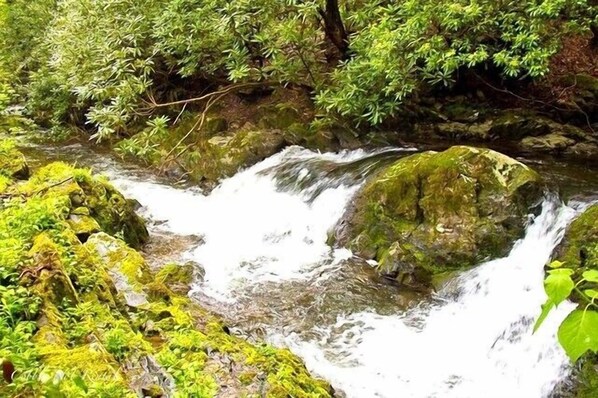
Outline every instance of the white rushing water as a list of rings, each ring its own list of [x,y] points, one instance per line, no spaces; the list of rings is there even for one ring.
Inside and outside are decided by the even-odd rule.
[[[176,234],[201,236],[205,242],[187,254],[187,258],[201,264],[205,271],[204,282],[197,287],[202,293],[221,300],[230,301],[234,299],[236,287],[268,281],[304,279],[351,256],[348,250],[333,250],[326,244],[327,234],[341,216],[347,203],[358,188],[358,184],[332,184],[336,181],[325,177],[315,181],[302,194],[290,187],[285,191],[279,190],[275,178],[264,171],[285,164],[297,165],[289,171],[295,174],[297,184],[310,177],[310,170],[300,166],[305,161],[316,160],[333,164],[348,164],[369,155],[362,151],[344,152],[340,154],[319,154],[297,147],[292,147],[226,180],[206,197],[195,191],[178,189],[150,182],[132,181],[117,174],[112,176],[115,184],[127,194],[142,203],[149,218],[163,222],[160,228]],[[323,187],[313,199],[314,187]],[[336,186],[326,189],[327,182]]]
[[[269,330],[269,338],[274,343],[288,346],[305,360],[308,367],[351,397],[477,398],[500,397],[542,398],[549,395],[556,383],[568,374],[567,359],[555,339],[556,328],[572,307],[565,303],[553,312],[536,334],[532,334],[533,325],[545,296],[543,289],[543,268],[576,210],[547,200],[540,215],[531,222],[524,238],[516,243],[508,257],[488,262],[462,275],[430,302],[395,315],[380,315],[374,310],[338,316],[336,324],[322,325],[314,332],[319,338],[307,338],[300,334],[282,334],[280,330]],[[226,303],[236,302],[238,292],[250,285],[272,280],[283,286],[285,281],[312,280],[318,274],[325,279],[338,263],[351,256],[345,249],[332,250],[326,243],[327,233],[336,223],[359,186],[359,180],[344,183],[316,176],[303,193],[298,192],[302,181],[309,180],[311,169],[298,167],[290,170],[296,177],[297,189],[280,190],[271,170],[277,166],[316,160],[336,164],[350,163],[365,157],[366,153],[318,154],[297,148],[290,148],[225,181],[207,197],[196,191],[177,189],[151,182],[136,181],[114,174],[115,184],[142,203],[148,216],[155,221],[160,221],[159,228],[178,234],[203,236],[204,243],[188,251],[187,257],[202,265],[206,272],[204,282],[195,286],[198,291]]]
[[[545,296],[543,288],[543,267],[575,212],[572,208],[545,202],[542,213],[528,229],[525,238],[519,241],[507,257],[488,262],[461,276],[439,296],[446,296],[441,304],[418,307],[404,314],[384,316],[369,311],[340,317],[333,327],[324,331],[322,341],[306,342],[294,336],[278,337],[306,360],[307,364],[347,392],[349,397],[447,397],[464,398],[547,397],[557,382],[569,374],[567,357],[557,343],[555,334],[559,324],[574,306],[566,302],[553,312],[537,332],[532,334],[533,325]]]

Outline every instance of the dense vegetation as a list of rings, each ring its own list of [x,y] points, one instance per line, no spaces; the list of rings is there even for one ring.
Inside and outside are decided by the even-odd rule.
[[[145,0],[43,0],[37,1],[13,0],[4,4],[1,11],[0,40],[4,69],[12,72],[10,85],[23,89],[29,111],[40,122],[55,126],[68,122],[93,130],[97,139],[128,133],[151,118],[168,112],[167,108],[155,107],[155,102],[168,102],[216,92],[220,88],[284,86],[301,88],[311,95],[322,117],[342,116],[356,123],[378,124],[397,114],[420,94],[434,87],[450,87],[469,71],[508,79],[539,79],[549,72],[550,60],[559,49],[563,38],[573,34],[587,34],[596,18],[596,8],[590,0],[535,0],[513,1],[475,0],[336,1],[171,0],[158,2]]]

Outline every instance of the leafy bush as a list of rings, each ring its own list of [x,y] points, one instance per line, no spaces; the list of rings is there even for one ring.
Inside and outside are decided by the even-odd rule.
[[[588,31],[597,9],[589,0],[439,0],[403,0],[399,2],[357,1],[338,5],[338,1],[258,0],[171,0],[160,2],[145,0],[74,0],[30,2],[19,0],[9,3],[6,24],[0,28],[0,43],[7,51],[7,64],[28,72],[30,109],[43,119],[55,123],[67,120],[80,122],[73,114],[84,113],[86,122],[95,129],[97,139],[103,139],[143,124],[151,112],[144,101],[152,98],[163,99],[212,90],[219,85],[244,82],[292,85],[308,89],[325,115],[345,117],[361,123],[378,124],[396,114],[410,98],[428,86],[451,85],[465,69],[490,69],[508,78],[540,78],[548,72],[550,58],[558,51],[562,37],[570,33]]]
[[[365,14],[357,13],[349,18],[370,21],[352,37],[351,46],[354,57],[333,73],[331,86],[319,93],[317,100],[319,105],[326,110],[373,124],[378,124],[398,111],[404,102],[424,85],[451,85],[463,68],[494,67],[508,77],[541,77],[547,73],[551,56],[558,51],[561,38],[569,33],[587,30],[597,11],[587,0],[516,0],[506,1],[484,0],[407,0],[371,9]]]

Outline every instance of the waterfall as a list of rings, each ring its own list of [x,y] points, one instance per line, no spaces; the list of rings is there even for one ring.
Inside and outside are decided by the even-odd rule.
[[[383,165],[405,154],[405,150],[388,150],[371,153],[356,151],[337,154],[319,154],[296,147],[292,147],[228,179],[207,196],[195,189],[179,189],[154,181],[132,176],[131,172],[110,164],[103,168],[118,187],[141,202],[145,215],[153,221],[152,231],[180,235],[198,235],[203,241],[188,249],[184,256],[204,267],[205,277],[194,286],[193,294],[208,297],[241,315],[251,306],[265,314],[261,322],[267,338],[275,344],[286,346],[304,359],[310,370],[328,380],[349,397],[479,398],[504,397],[540,398],[549,396],[556,383],[569,375],[568,361],[555,338],[557,326],[572,308],[572,304],[563,303],[549,317],[537,333],[532,334],[533,325],[545,298],[543,287],[544,267],[568,224],[580,210],[549,198],[544,202],[541,214],[530,221],[524,238],[516,243],[508,256],[490,261],[460,275],[431,298],[420,299],[417,305],[398,305],[396,287],[385,287],[364,277],[352,278],[350,273],[364,269],[346,248],[333,249],[326,244],[327,234],[339,219],[366,177]],[[331,294],[329,286],[342,277],[342,281]]]
[[[422,304],[404,313],[392,315],[379,315],[373,310],[338,317],[336,324],[321,330],[319,341],[304,341],[298,335],[274,336],[276,342],[285,344],[304,358],[309,366],[345,391],[348,397],[450,397],[461,398],[548,397],[557,382],[569,374],[568,360],[554,337],[559,324],[574,307],[570,302],[559,306],[536,333],[532,334],[533,325],[546,298],[543,288],[544,266],[563,234],[566,226],[576,213],[574,209],[547,199],[540,214],[529,226],[525,237],[518,242],[507,257],[488,262],[464,273],[438,294],[433,303]]]

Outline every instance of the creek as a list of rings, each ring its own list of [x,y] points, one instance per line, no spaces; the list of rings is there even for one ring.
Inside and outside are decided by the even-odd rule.
[[[350,397],[476,398],[481,397],[550,397],[556,385],[567,379],[571,371],[568,360],[555,339],[556,328],[574,305],[563,303],[534,335],[531,331],[545,297],[543,287],[544,267],[569,223],[598,191],[594,175],[576,166],[532,160],[528,163],[543,173],[567,203],[553,195],[546,197],[539,215],[530,218],[525,237],[516,243],[508,256],[485,263],[451,278],[431,296],[405,291],[377,276],[370,264],[343,248],[332,248],[326,243],[328,234],[342,216],[346,206],[369,175],[390,162],[415,151],[411,148],[391,148],[375,151],[357,151],[321,154],[293,146],[226,180],[208,194],[189,184],[175,184],[139,166],[119,162],[108,153],[97,152],[84,145],[26,147],[23,152],[40,163],[59,160],[75,163],[108,176],[118,189],[141,204],[141,212],[148,220],[152,239],[144,252],[152,264],[168,261],[194,262],[198,276],[190,294],[205,306],[222,315],[237,333],[287,347],[304,359],[310,370]]]

